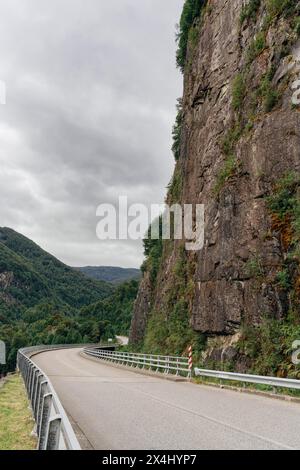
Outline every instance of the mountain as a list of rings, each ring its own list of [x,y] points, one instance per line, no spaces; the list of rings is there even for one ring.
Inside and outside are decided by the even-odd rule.
[[[96,343],[119,334],[128,335],[134,303],[138,288],[138,283],[135,279],[116,287],[109,283],[88,278],[83,274],[65,265],[24,236],[8,228],[0,228],[0,340],[6,342],[7,352],[7,365],[0,365],[0,374],[14,370],[16,361],[16,354],[19,348],[39,344],[61,344]]]
[[[111,286],[106,283],[89,279],[80,273],[67,266],[45,251],[29,239],[9,228],[0,228],[0,300],[1,310],[11,309],[21,312],[25,308],[32,307],[43,300],[53,301],[58,304],[75,309],[102,299],[112,292]]]
[[[142,343],[144,350],[169,354],[184,352],[190,343],[193,347],[196,360],[205,367],[283,376],[300,377],[299,370],[291,361],[292,343],[300,337],[300,234],[299,95],[300,1],[252,0],[245,2],[238,0],[185,0],[179,27],[177,62],[184,74],[184,94],[178,105],[178,114],[173,132],[174,142],[175,169],[167,194],[168,204],[205,204],[205,244],[201,251],[187,251],[184,240],[159,240],[145,241],[145,263],[131,328],[130,341],[133,346]]]
[[[137,295],[139,285],[137,280],[130,280],[118,285],[112,295],[102,300],[81,309],[80,314],[84,317],[97,318],[109,336],[113,337],[117,335],[123,335],[128,336],[132,317],[133,305]]]
[[[90,278],[107,282],[114,284],[120,284],[126,281],[133,280],[131,279],[139,280],[141,276],[141,270],[133,268],[109,267],[104,266],[96,267],[92,267],[88,266],[86,267],[75,268]]]

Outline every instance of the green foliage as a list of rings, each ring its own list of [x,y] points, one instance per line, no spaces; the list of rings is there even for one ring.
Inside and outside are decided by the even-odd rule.
[[[68,313],[68,309],[49,303],[40,304],[25,311],[21,319],[12,321],[0,322],[0,337],[7,345],[7,366],[0,366],[0,372],[4,373],[15,369],[16,353],[21,347],[42,344],[66,344],[97,343],[101,340],[105,340],[118,334],[126,336],[129,332],[134,302],[138,289],[138,281],[132,280],[118,286],[111,296],[96,303],[83,308],[71,317]]]
[[[174,155],[175,160],[178,161],[180,157],[181,141],[181,135],[183,119],[182,100],[180,99],[178,100],[177,109],[177,115],[175,124],[172,131],[173,141],[172,151]]]
[[[127,336],[129,332],[133,310],[133,305],[137,295],[138,289],[138,282],[135,280],[131,280],[118,286],[113,294],[105,299],[84,308],[80,311],[80,316],[84,319],[88,318],[96,321],[99,326],[102,339],[106,339],[118,335],[123,335]],[[82,332],[85,334],[89,334],[89,330]]]
[[[0,366],[0,372],[6,372],[14,370],[15,366],[17,350],[25,346],[30,346],[40,344],[73,344],[85,342],[98,342],[100,338],[99,329],[96,321],[78,317],[79,316],[69,316],[68,313],[57,306],[45,303],[36,306],[26,311],[23,318],[19,320],[9,321],[5,323],[0,323],[0,338],[6,343],[7,351],[7,362],[6,366]]]
[[[261,0],[250,0],[248,4],[244,6],[243,6],[240,18],[241,25],[246,19],[255,19],[261,4]]]
[[[221,170],[217,177],[216,183],[214,188],[214,192],[217,196],[219,194],[221,190],[224,186],[227,181],[234,175],[237,168],[237,161],[235,155],[231,155],[227,157]]]
[[[177,36],[178,46],[176,60],[177,58],[177,65],[183,72],[185,67],[188,45],[190,29],[192,28],[196,19],[200,17],[202,9],[207,1],[205,0],[185,0],[179,26],[179,30]]]
[[[174,267],[172,288],[168,291],[168,305],[166,309],[159,312],[153,311],[147,326],[146,334],[144,344],[144,352],[170,355],[172,354],[181,355],[185,353],[189,345],[192,345],[196,359],[203,350],[205,346],[205,337],[193,331],[190,325],[190,318],[188,301],[186,299],[189,286],[189,277],[186,253],[182,246],[178,251],[178,258]]]
[[[299,290],[300,286],[299,279],[300,241],[300,203],[299,192],[300,180],[298,174],[291,172],[286,174],[283,178],[278,181],[272,193],[267,199],[267,204],[272,215],[274,228],[281,233],[281,239],[284,247],[287,252],[287,256],[282,269],[277,275],[277,283],[280,288],[289,293],[290,300],[294,309],[299,309]]]
[[[0,339],[6,343],[7,349],[7,366],[0,366],[0,373],[5,373],[14,369],[17,351],[22,347],[40,344],[61,344],[96,343],[118,334],[128,334],[131,320],[133,303],[137,293],[138,281],[132,281],[121,285],[114,289],[111,285],[101,282],[90,280],[80,273],[66,266],[42,250],[31,241],[9,229],[0,229],[0,272],[2,276],[0,306]]]
[[[294,12],[298,2],[297,0],[267,0],[267,11],[271,18],[273,18],[281,15],[284,14],[287,16],[292,15]]]
[[[263,375],[276,375],[293,378],[300,378],[300,368],[293,365],[291,361],[292,349],[292,345],[294,341],[300,338],[300,325],[293,320],[289,319],[284,320],[264,319],[261,325],[257,326],[251,325],[244,325],[242,329],[242,335],[238,345],[240,353],[244,354],[251,359],[252,366],[251,373]]]
[[[246,268],[245,270],[246,274],[252,278],[259,278],[263,276],[264,276],[264,270],[261,258],[257,255],[248,260],[246,264]]]
[[[28,307],[33,306],[41,300],[46,299],[66,305],[73,309],[79,308],[84,305],[94,302],[103,298],[111,293],[112,287],[106,283],[89,279],[80,273],[65,265],[42,249],[30,240],[18,233],[8,228],[0,228],[0,273],[9,272],[13,273],[13,281],[6,290],[6,294],[19,304],[21,312],[23,306]]]
[[[226,156],[229,156],[233,154],[235,147],[236,144],[239,140],[242,134],[242,129],[240,125],[236,125],[230,129],[226,135],[222,143],[222,150]]]
[[[299,179],[296,174],[292,172],[287,174],[281,179],[278,182],[274,191],[272,195],[267,198],[267,201],[270,211],[275,215],[281,220],[284,220],[288,216],[293,216],[293,214],[298,214],[298,206],[297,199],[295,196],[295,191],[299,183]]]
[[[292,286],[290,275],[288,269],[284,269],[278,273],[276,277],[278,285],[280,286],[280,288],[286,291],[290,290]]]
[[[296,16],[298,17],[294,18],[293,24],[294,26],[294,30],[299,37],[300,35],[300,16]]]
[[[205,338],[192,330],[189,323],[189,316],[187,303],[182,299],[175,303],[168,316],[162,313],[157,312],[153,312],[147,326],[145,341],[143,350],[148,353],[171,355],[181,355],[186,353],[188,345],[192,345],[194,353],[196,354],[203,350],[205,346]]]
[[[199,38],[200,26],[199,22],[196,24],[195,24],[190,28],[188,38],[188,43],[191,48],[194,49],[197,44],[197,42]]]
[[[265,33],[263,32],[259,32],[256,37],[251,43],[248,49],[247,54],[247,62],[249,63],[253,62],[253,60],[261,54],[266,47]]]
[[[162,231],[162,217],[154,221],[149,227],[147,235],[143,241],[144,247],[144,252],[146,260],[142,268],[143,270],[147,270],[149,272],[151,281],[153,285],[155,285],[157,276],[161,262],[162,254],[163,250]],[[154,227],[154,231],[152,235],[152,233]]]
[[[240,109],[243,103],[245,97],[246,89],[246,85],[245,78],[243,74],[239,73],[235,78],[233,83],[232,96],[233,102],[232,100],[233,108],[236,110]]]
[[[182,172],[181,168],[177,162],[172,179],[169,185],[168,186],[168,196],[170,204],[173,204],[179,202],[181,198],[183,186],[183,181]]]
[[[279,98],[279,94],[272,84],[272,71],[270,71],[263,77],[259,90],[259,96],[261,96],[263,100],[264,109],[266,112],[270,112],[274,107],[277,103]]]
[[[234,153],[235,147],[237,143],[241,137],[243,130],[240,124],[235,124],[227,133],[222,143],[222,150],[226,157],[225,161],[218,175],[214,188],[214,193],[217,197],[226,183],[235,173],[238,167],[237,159]]]
[[[0,420],[1,424],[0,429],[0,451],[34,450],[37,446],[37,440],[32,434],[32,415],[22,379],[20,375],[12,375],[7,380],[7,381],[0,390]]]

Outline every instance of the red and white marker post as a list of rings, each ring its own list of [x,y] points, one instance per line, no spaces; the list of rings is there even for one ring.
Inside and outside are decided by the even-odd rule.
[[[193,357],[192,346],[189,346],[188,351],[188,363],[190,371],[190,379],[192,376],[193,361]]]

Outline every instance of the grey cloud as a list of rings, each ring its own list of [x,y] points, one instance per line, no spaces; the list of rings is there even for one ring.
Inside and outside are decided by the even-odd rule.
[[[179,18],[183,0],[88,0],[0,0],[0,11],[3,25],[0,32],[1,78],[7,85],[7,106],[0,106],[0,198],[0,225],[7,225],[27,235],[64,261],[72,265],[91,264],[138,266],[142,259],[142,250],[140,242],[101,242],[96,239],[95,230],[97,221],[95,214],[97,205],[102,202],[116,203],[118,195],[128,195],[131,202],[161,202],[174,165],[170,149],[172,124],[175,119],[175,100],[181,93],[181,77],[175,66],[175,24]]]

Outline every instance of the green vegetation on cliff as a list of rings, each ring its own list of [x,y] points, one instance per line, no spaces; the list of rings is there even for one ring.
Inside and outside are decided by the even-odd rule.
[[[137,311],[136,329],[145,329],[141,348],[149,352],[182,354],[191,343],[201,366],[280,376],[299,377],[299,368],[291,363],[292,342],[300,337],[300,227],[299,176],[290,174],[279,180],[284,171],[297,170],[295,116],[299,108],[290,106],[292,82],[295,78],[293,45],[298,41],[300,2],[289,0],[249,0],[233,7],[232,3],[208,2],[209,7],[214,3],[215,14],[201,18],[205,2],[185,1],[178,36],[177,64],[185,73],[185,90],[173,132],[173,148],[176,164],[166,199],[168,203],[206,201],[206,247],[201,254],[186,253],[180,241],[156,241],[151,249],[145,250],[146,260],[143,266],[145,276],[139,298],[143,316]],[[227,39],[227,32],[237,49],[229,51],[231,56],[219,54],[217,67],[214,52],[221,50]],[[230,86],[217,93],[220,77]],[[249,229],[243,227],[246,213],[250,213]],[[239,222],[238,234],[230,225]],[[285,74],[285,64],[291,64]],[[141,341],[141,335],[136,335],[137,341]]]
[[[178,47],[177,54],[177,65],[183,72],[185,67],[188,47],[189,37],[191,29],[195,25],[195,21],[200,18],[202,10],[206,3],[206,0],[185,0],[181,17],[179,25],[179,30],[177,36]]]

